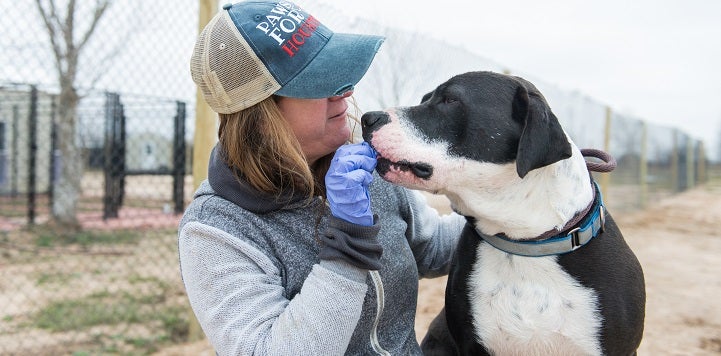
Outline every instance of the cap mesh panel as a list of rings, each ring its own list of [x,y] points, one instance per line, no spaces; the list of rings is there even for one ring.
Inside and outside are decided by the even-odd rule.
[[[191,61],[191,72],[194,80],[198,85],[211,108],[220,113],[229,113],[236,112],[253,105],[268,97],[278,90],[280,86],[275,80],[245,41],[226,12],[222,12],[215,17],[200,34]]]

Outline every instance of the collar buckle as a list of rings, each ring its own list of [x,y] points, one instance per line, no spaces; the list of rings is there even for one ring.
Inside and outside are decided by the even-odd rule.
[[[570,238],[571,247],[571,251],[573,251],[581,247],[582,246],[579,235],[580,227],[576,227],[569,232],[567,236],[571,237]]]

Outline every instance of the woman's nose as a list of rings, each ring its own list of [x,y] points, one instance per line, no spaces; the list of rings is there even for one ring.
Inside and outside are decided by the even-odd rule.
[[[333,96],[329,98],[330,100],[335,101],[343,99],[350,97],[353,93],[354,91],[351,89],[339,95]]]

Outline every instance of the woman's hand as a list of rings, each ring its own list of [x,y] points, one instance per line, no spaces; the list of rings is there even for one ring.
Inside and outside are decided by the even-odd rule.
[[[372,173],[376,165],[376,153],[367,142],[357,144],[342,145],[335,153],[325,178],[326,192],[332,215],[352,223],[367,226],[373,225],[373,216],[368,188],[373,178]]]

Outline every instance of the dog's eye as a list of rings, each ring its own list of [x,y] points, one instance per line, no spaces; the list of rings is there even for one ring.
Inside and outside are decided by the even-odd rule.
[[[443,102],[445,104],[449,104],[453,103],[457,101],[457,99],[449,97],[444,97]]]

